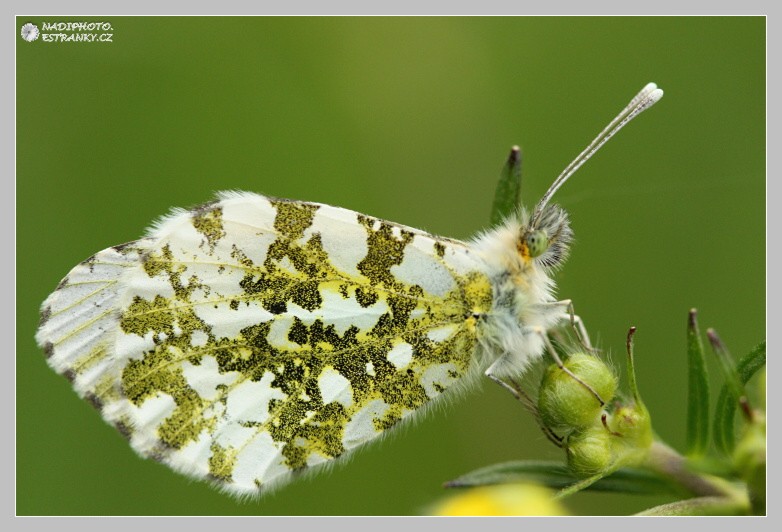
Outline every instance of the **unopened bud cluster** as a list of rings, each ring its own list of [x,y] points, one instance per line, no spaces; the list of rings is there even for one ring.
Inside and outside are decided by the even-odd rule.
[[[614,400],[618,385],[618,379],[612,370],[599,358],[585,353],[573,353],[564,363],[564,369],[553,363],[545,373],[538,393],[538,407],[541,418],[548,428],[564,435],[564,444],[570,469],[579,476],[589,476],[598,474],[610,468],[635,462],[644,456],[652,442],[651,424],[648,412],[639,400],[626,405]]]

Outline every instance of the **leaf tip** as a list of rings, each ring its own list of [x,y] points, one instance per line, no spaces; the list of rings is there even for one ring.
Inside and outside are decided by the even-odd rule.
[[[715,348],[719,347],[723,347],[721,340],[715,329],[711,328],[706,329],[706,334],[712,344]]]
[[[692,307],[689,311],[688,320],[688,326],[691,331],[693,331],[697,330],[697,309]]]

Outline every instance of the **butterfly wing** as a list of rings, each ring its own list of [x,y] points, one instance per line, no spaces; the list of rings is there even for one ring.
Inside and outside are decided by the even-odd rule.
[[[43,320],[37,338],[49,356],[50,366],[71,378],[77,391],[96,405],[106,419],[121,430],[140,454],[163,461],[180,472],[211,481],[237,494],[253,493],[290,479],[294,473],[326,463],[371,440],[437,398],[471,371],[477,341],[473,316],[491,309],[491,288],[478,260],[464,244],[346,210],[319,204],[272,199],[249,193],[222,193],[217,201],[190,211],[177,211],[157,224],[146,238],[123,247],[106,249],[73,270],[43,305]]]

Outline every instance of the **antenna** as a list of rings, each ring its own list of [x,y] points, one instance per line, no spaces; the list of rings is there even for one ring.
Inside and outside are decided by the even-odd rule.
[[[654,83],[648,83],[630,102],[597,136],[558,176],[535,207],[533,218],[533,223],[537,220],[541,212],[558,189],[590,158],[616,133],[639,114],[653,105],[663,97],[663,91]]]

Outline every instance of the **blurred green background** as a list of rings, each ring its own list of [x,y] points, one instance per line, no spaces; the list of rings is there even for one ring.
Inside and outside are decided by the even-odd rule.
[[[524,203],[533,205],[556,175],[647,81],[656,81],[667,93],[663,101],[616,137],[559,192],[557,200],[570,211],[576,240],[570,259],[558,276],[560,297],[573,299],[591,334],[621,367],[626,329],[635,324],[639,382],[659,435],[681,449],[684,443],[686,386],[685,329],[688,308],[698,307],[702,327],[714,326],[737,357],[765,338],[765,18],[126,18],[110,17],[114,43],[54,43],[17,41],[17,513],[23,514],[418,514],[444,494],[441,483],[477,467],[515,458],[561,458],[511,396],[487,381],[470,394],[358,454],[346,464],[295,483],[259,501],[239,502],[134,454],[125,441],[46,364],[33,339],[40,304],[72,266],[100,249],[140,237],[145,227],[171,207],[203,203],[217,190],[242,189],[342,206],[454,238],[467,238],[487,225],[496,179],[511,144],[524,150]],[[574,514],[628,514],[664,499],[580,493],[566,504]],[[68,21],[62,18],[19,17],[16,24]]]

